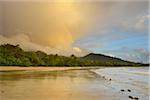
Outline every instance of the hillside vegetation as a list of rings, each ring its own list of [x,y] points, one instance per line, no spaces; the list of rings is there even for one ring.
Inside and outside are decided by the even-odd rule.
[[[0,45],[0,66],[129,66],[127,65],[133,66],[137,65],[141,65],[143,64],[131,62],[122,60],[120,59],[107,56],[99,54],[96,54],[92,53],[87,55],[83,57],[77,57],[73,55],[72,55],[69,57],[61,56],[57,54],[53,55],[51,54],[49,55],[41,51],[25,51],[18,46],[20,45],[16,45],[4,44],[5,45]]]

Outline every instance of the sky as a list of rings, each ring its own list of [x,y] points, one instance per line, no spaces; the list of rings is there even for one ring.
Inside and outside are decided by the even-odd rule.
[[[25,50],[29,51],[34,50],[32,51],[40,50],[45,52],[49,54],[56,54],[68,56],[74,54],[77,56],[83,56],[91,52],[95,53],[99,53],[115,57],[119,57],[125,60],[148,63],[149,61],[149,53],[150,53],[148,45],[149,35],[149,31],[148,29],[150,16],[149,13],[149,4],[148,0],[0,0],[0,44],[4,44],[9,43],[14,45],[18,44]]]

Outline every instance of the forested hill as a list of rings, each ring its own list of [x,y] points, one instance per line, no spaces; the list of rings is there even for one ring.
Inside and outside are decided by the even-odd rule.
[[[72,55],[69,57],[61,56],[57,54],[53,55],[48,55],[45,53],[41,51],[25,51],[18,46],[20,45],[16,45],[4,44],[5,45],[0,45],[0,65],[3,66],[126,66],[131,65],[133,66],[137,65],[141,65],[143,64],[131,62],[122,60],[120,59],[107,56],[99,54],[94,54],[92,53],[83,57],[76,57],[73,55]]]
[[[134,63],[132,62],[123,60],[119,58],[107,56],[102,54],[100,54],[91,53],[87,55],[81,58],[84,58],[82,59],[89,60],[98,61],[102,63],[104,62],[108,64],[115,63],[113,64],[117,63],[121,63],[123,64],[130,63]]]

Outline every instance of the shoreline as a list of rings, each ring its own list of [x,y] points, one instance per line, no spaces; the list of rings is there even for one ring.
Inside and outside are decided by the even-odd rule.
[[[35,71],[33,72],[38,71],[39,72],[40,70],[40,72],[55,71],[59,71],[74,70],[81,70],[94,69],[98,69],[103,67],[54,67],[56,66],[52,67],[44,67],[40,66],[36,67],[27,67],[13,66],[0,66],[0,72],[6,72],[21,71]]]
[[[96,70],[92,70],[93,73],[95,73],[101,77],[101,78],[109,83],[109,85],[106,85],[111,89],[112,87],[112,92],[119,92],[123,94],[125,96],[129,98],[137,98],[141,100],[148,100],[149,94],[148,95],[149,87],[147,87],[149,83],[149,79],[148,78],[149,74],[148,71],[150,70],[146,70],[148,68],[144,67],[147,68],[144,70],[137,70],[137,67],[131,68],[133,67],[127,68],[123,68],[119,67],[121,68],[105,68]]]
[[[20,66],[0,66],[0,72],[5,71],[29,71],[34,70],[34,71],[38,70],[39,72],[39,70],[44,71],[56,71],[71,70],[82,70],[93,69],[97,69],[101,68],[99,69],[104,68],[114,68],[129,67],[134,67],[132,66],[83,66],[85,67],[78,66],[74,66],[70,67],[66,66],[46,66],[48,67],[42,66],[30,66],[26,67]],[[133,66],[136,67],[150,67],[148,66]]]
[[[63,100],[66,100],[65,96],[66,97],[74,98],[77,97],[81,98],[82,97],[86,99],[86,100],[90,100],[93,98],[97,98],[94,100],[99,100],[99,98],[103,98],[103,100],[108,100],[110,96],[112,100],[117,100],[119,99],[124,100],[131,99],[128,97],[138,98],[142,100],[147,100],[147,83],[145,83],[145,79],[145,74],[138,73],[138,70],[132,70],[136,68],[134,67],[135,68],[129,67],[131,68],[107,67],[21,67],[15,66],[17,67],[0,67],[0,81],[5,82],[7,83],[5,84],[13,84],[11,83],[17,84],[15,88],[16,90],[16,88],[20,89],[21,94],[32,96],[33,96],[35,100],[35,96],[33,95],[39,95],[37,91],[44,91],[48,89],[46,88],[50,88],[48,93],[42,92],[42,97],[53,98],[57,100],[55,95],[60,95],[56,97],[63,98],[63,97],[60,96],[64,96]],[[13,90],[14,90],[13,87],[6,87],[10,85],[4,85],[2,91],[4,92],[0,94],[4,97],[8,98],[19,92],[13,91],[16,93],[12,93],[7,90],[7,88]],[[30,87],[35,89],[35,92],[30,94],[22,92],[22,88],[19,87],[26,87],[25,89]],[[138,81],[133,86],[133,81]],[[86,92],[88,94],[87,97],[84,93]],[[38,82],[39,83],[41,88],[39,90],[39,86]],[[66,90],[66,85],[68,88],[68,90]],[[70,93],[73,95],[68,95],[68,93]],[[60,84],[60,83],[65,83],[61,85]],[[7,96],[9,92],[9,96],[7,97],[6,94]],[[64,90],[65,92],[67,94],[64,94]],[[14,81],[9,81],[9,80],[13,80]],[[107,94],[104,93],[107,91]],[[21,96],[21,98],[25,98],[23,97]],[[14,98],[18,100],[20,99]],[[29,84],[25,84],[28,83],[29,81]],[[17,85],[20,84],[21,82],[21,85]],[[140,88],[143,87],[144,85],[144,88]],[[85,92],[83,92],[84,89]],[[48,85],[51,84],[50,86]],[[43,99],[38,99],[41,100]]]
[[[31,66],[27,67],[17,66],[0,66],[0,72],[14,72],[19,71],[17,72],[24,71],[37,72],[35,71],[40,72],[46,72],[57,71],[61,71],[76,70],[88,70],[97,69],[112,68],[117,68],[128,67],[126,68],[131,67],[132,69],[132,66],[90,66],[86,67],[76,66],[71,67],[61,66],[63,67],[59,66],[61,67],[55,66],[47,66],[49,67],[41,66],[33,66],[35,67]],[[138,68],[141,67],[150,67],[148,66],[133,66]]]

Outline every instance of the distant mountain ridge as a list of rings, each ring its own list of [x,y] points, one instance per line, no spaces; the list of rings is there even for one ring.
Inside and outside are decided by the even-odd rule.
[[[93,60],[98,61],[98,60],[107,61],[113,60],[117,61],[130,62],[132,61],[127,61],[120,59],[122,58],[113,57],[102,54],[91,53],[83,57],[83,59]]]
[[[139,66],[143,65],[141,63],[137,63],[123,60],[118,58],[108,56],[100,54],[97,54],[91,53],[83,57],[77,57],[73,55],[72,55],[69,57],[61,56],[57,54],[53,55],[52,54],[48,55],[45,53],[41,51],[25,51],[18,46],[20,45],[3,44],[5,45],[0,45],[0,65],[3,66]]]

